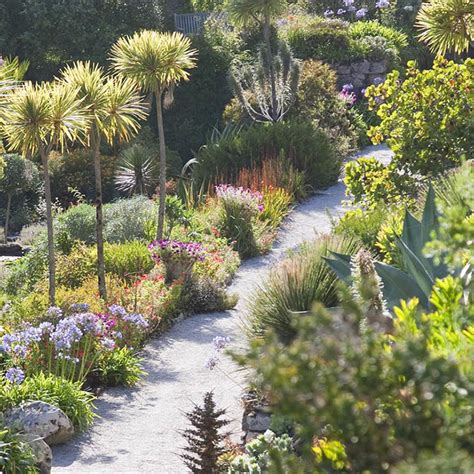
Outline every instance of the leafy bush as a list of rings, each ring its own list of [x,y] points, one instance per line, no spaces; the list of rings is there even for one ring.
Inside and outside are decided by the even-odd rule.
[[[338,305],[339,300],[337,294],[337,277],[331,270],[327,269],[323,257],[328,256],[330,251],[341,253],[350,249],[355,252],[360,246],[353,239],[330,235],[321,237],[311,243],[307,243],[293,255],[271,271],[267,279],[257,290],[249,305],[249,312],[247,324],[248,333],[253,336],[261,336],[272,328],[283,341],[290,341],[295,335],[294,320],[311,309],[316,300],[329,307]]]
[[[104,247],[104,256],[106,272],[123,279],[132,280],[139,276],[147,273],[152,270],[154,264],[144,243],[139,241],[133,241],[129,242],[112,244],[106,243]]]
[[[303,62],[297,96],[297,101],[291,112],[292,117],[304,117],[312,121],[315,127],[319,127],[326,132],[334,144],[338,154],[343,160],[348,154],[356,148],[358,136],[358,130],[354,124],[353,114],[348,107],[346,102],[341,99],[337,87],[337,77],[335,72],[329,65],[316,60],[308,60]]]
[[[408,39],[405,33],[396,29],[383,25],[377,21],[372,20],[370,21],[359,21],[350,24],[349,29],[350,36],[354,38],[381,37],[385,39],[390,47],[394,48],[400,51],[408,46]]]
[[[273,228],[277,228],[281,223],[287,214],[289,213],[292,202],[292,196],[283,189],[279,188],[269,188],[263,191],[263,211],[258,215],[259,219],[269,224]]]
[[[400,74],[396,71],[390,73],[385,82],[377,86],[370,86],[366,92],[370,106],[376,109],[378,115],[382,120],[380,125],[371,128],[368,133],[375,145],[385,140],[394,152],[393,164],[406,173],[434,176],[447,169],[460,164],[463,155],[472,156],[474,149],[474,123],[472,119],[474,108],[474,97],[471,92],[474,62],[471,58],[460,64],[438,58],[434,63],[432,69],[421,71],[416,68],[413,62],[408,63],[407,78],[400,84]]]
[[[6,428],[0,429],[0,468],[3,474],[36,474],[40,471],[35,467],[36,459],[30,445],[18,433],[16,433],[5,427]]]
[[[83,430],[89,426],[93,420],[94,416],[93,411],[93,404],[94,396],[90,393],[81,389],[81,384],[72,382],[50,375],[48,376],[40,373],[30,377],[26,377],[23,383],[15,387],[15,391],[4,383],[0,386],[0,410],[3,411],[11,407],[16,406],[23,402],[31,400],[40,400],[58,407],[69,417],[72,422],[79,430]]]
[[[400,174],[391,164],[385,165],[373,157],[369,158],[363,157],[346,164],[344,182],[347,188],[347,193],[353,197],[355,203],[361,205],[367,209],[373,209],[382,202],[388,205],[406,202],[407,198],[416,194],[416,186],[413,180],[404,175]]]
[[[108,386],[131,386],[136,385],[145,372],[140,368],[141,361],[133,351],[126,346],[115,351],[102,353],[97,362],[97,375],[100,381]]]
[[[283,158],[297,170],[303,172],[305,177],[304,185],[311,186],[314,190],[323,188],[335,182],[339,174],[340,168],[340,159],[337,155],[327,135],[322,131],[314,128],[311,123],[290,121],[255,125],[242,131],[201,148],[197,157],[198,163],[194,168],[193,176],[196,181],[198,188],[202,183],[205,189],[210,185],[226,182],[234,182],[241,169],[259,165],[265,160],[274,160]]]

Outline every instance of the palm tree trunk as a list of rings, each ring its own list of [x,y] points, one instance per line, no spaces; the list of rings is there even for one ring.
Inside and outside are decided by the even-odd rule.
[[[4,243],[7,244],[8,242],[8,236],[9,222],[11,203],[11,197],[12,199],[11,193],[7,193],[7,201],[6,212],[4,230]]]
[[[157,240],[162,239],[163,234],[165,213],[166,195],[166,150],[163,119],[162,100],[162,93],[158,89],[155,93],[157,114],[157,119],[160,147],[160,176],[159,185],[160,189],[159,194],[159,206],[157,228]]]
[[[98,285],[100,297],[106,302],[107,296],[105,274],[104,247],[103,232],[103,202],[101,176],[100,145],[100,137],[95,127],[92,128],[91,135],[91,144],[93,153],[94,165],[95,179],[96,197],[95,201],[96,213],[96,234],[97,256],[97,263]]]
[[[45,148],[41,146],[40,153],[42,161],[43,171],[43,177],[45,190],[46,212],[48,243],[48,259],[49,281],[49,303],[52,307],[55,305],[55,262],[54,239],[53,225],[52,204],[51,187],[50,185],[48,156],[49,154]]]
[[[271,95],[272,103],[272,107],[271,116],[274,122],[278,120],[277,113],[278,109],[275,74],[273,62],[273,56],[271,46],[271,39],[270,18],[266,17],[264,21],[263,32],[266,49],[267,58],[270,76]]]

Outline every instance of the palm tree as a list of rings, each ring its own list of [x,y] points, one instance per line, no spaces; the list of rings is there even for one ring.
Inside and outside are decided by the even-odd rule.
[[[133,35],[120,38],[111,50],[111,61],[116,72],[132,79],[147,93],[152,93],[155,98],[160,147],[160,193],[157,230],[157,239],[161,239],[163,234],[166,192],[166,150],[163,120],[163,108],[171,105],[173,98],[173,91],[176,84],[180,81],[189,79],[188,70],[195,67],[197,50],[191,49],[191,41],[180,33],[166,33],[144,30]]]
[[[91,115],[91,119],[87,133],[88,137],[87,141],[93,155],[95,177],[96,197],[95,201],[96,209],[96,229],[97,263],[99,293],[105,301],[107,297],[105,274],[103,230],[103,206],[100,149],[101,143],[103,139],[110,144],[116,139],[127,141],[139,130],[139,120],[146,117],[146,109],[138,92],[135,84],[132,80],[119,77],[106,77],[102,68],[89,62],[78,62],[62,71],[61,81],[78,91],[77,96],[88,109]]]
[[[55,305],[55,268],[53,222],[51,191],[48,166],[50,153],[55,146],[64,151],[68,143],[78,140],[81,133],[88,127],[89,117],[88,111],[77,97],[77,91],[57,83],[37,84],[25,83],[10,94],[2,116],[2,131],[6,137],[9,150],[22,152],[24,156],[31,156],[39,152],[42,162],[45,194],[48,242],[49,284],[49,300],[51,305]]]
[[[469,50],[474,41],[474,3],[470,0],[432,0],[423,3],[418,13],[416,26],[421,30],[418,38],[427,43],[435,54],[443,55],[447,52],[451,51],[457,54],[461,54]]]
[[[272,108],[273,112],[273,116],[272,120],[276,121],[278,119],[277,115],[278,107],[277,87],[271,42],[271,21],[283,13],[287,5],[287,0],[229,0],[228,9],[231,19],[236,25],[245,26],[256,22],[262,27],[265,46],[266,60],[269,70]]]

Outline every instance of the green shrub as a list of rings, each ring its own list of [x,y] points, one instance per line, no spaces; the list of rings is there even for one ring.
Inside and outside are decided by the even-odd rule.
[[[311,315],[295,320],[297,336],[289,346],[282,346],[278,334],[267,335],[264,341],[255,341],[244,362],[256,371],[256,382],[272,401],[275,413],[288,417],[294,422],[300,451],[306,463],[305,472],[315,472],[315,443],[324,436],[342,443],[352,472],[392,472],[398,463],[426,454],[434,457],[441,444],[454,443],[471,453],[474,447],[472,365],[468,361],[472,354],[472,307],[461,305],[462,292],[447,290],[437,301],[436,311],[426,314],[417,307],[417,302],[406,303],[399,311],[391,335],[378,332],[362,322],[363,310],[349,300],[339,312],[330,312],[319,306]],[[470,314],[471,329],[466,330],[466,318]]]
[[[0,429],[0,467],[2,474],[36,474],[40,471],[35,467],[36,459],[30,445],[20,434],[16,433],[5,427],[6,428]]]
[[[210,185],[226,182],[234,182],[240,170],[254,166],[259,166],[265,160],[284,158],[292,164],[296,170],[303,172],[305,176],[304,185],[309,185],[314,190],[323,188],[335,183],[339,175],[341,162],[327,135],[308,122],[302,122],[288,121],[255,125],[236,134],[224,137],[215,143],[210,143],[200,150],[197,157],[198,163],[194,168],[193,175],[198,188],[202,185],[206,188]]]
[[[131,386],[136,385],[145,373],[141,367],[141,360],[130,348],[125,347],[112,351],[103,351],[97,361],[97,375],[100,381],[108,386]]]
[[[77,241],[90,245],[94,243],[96,239],[95,220],[96,219],[95,208],[89,204],[83,203],[72,207],[59,215],[56,221],[56,238],[60,249],[64,252],[68,252]]]
[[[314,126],[322,129],[330,138],[339,157],[344,160],[357,147],[358,131],[354,124],[353,114],[347,104],[339,96],[339,92],[337,88],[337,77],[335,71],[328,65],[316,60],[308,60],[303,62],[297,96],[297,101],[290,113],[292,117],[304,117],[313,122]]]
[[[0,411],[4,411],[11,407],[16,406],[25,401],[34,400],[40,400],[58,407],[64,412],[78,429],[82,430],[89,426],[94,418],[94,414],[92,410],[94,397],[92,394],[81,389],[80,383],[76,382],[74,383],[51,375],[47,376],[40,372],[39,374],[26,378],[22,384],[17,386],[12,391],[12,387],[4,383],[0,387]]]
[[[435,176],[445,170],[460,164],[463,155],[469,157],[474,154],[474,122],[472,118],[474,111],[474,96],[472,92],[472,80],[474,68],[474,60],[468,58],[462,65],[440,58],[434,62],[432,69],[421,71],[416,68],[413,62],[408,63],[407,78],[400,84],[400,75],[396,70],[389,74],[386,81],[378,86],[370,86],[366,92],[371,107],[376,109],[381,121],[380,125],[371,128],[368,133],[375,145],[385,140],[394,152],[393,164],[397,169],[413,175]]]
[[[301,312],[308,312],[316,301],[320,302],[329,307],[337,306],[339,300],[337,294],[338,278],[332,271],[328,269],[323,257],[328,256],[330,251],[343,253],[350,249],[355,252],[360,247],[353,239],[332,235],[327,235],[305,244],[302,248],[271,271],[268,277],[258,289],[249,304],[247,326],[248,334],[252,336],[261,336],[270,329],[274,330],[282,340],[288,342],[295,336],[294,320],[299,318]]]
[[[400,51],[408,46],[408,38],[405,33],[396,29],[383,25],[374,19],[370,21],[358,21],[350,24],[349,29],[349,33],[352,38],[381,37],[385,39],[390,47],[394,48]]]
[[[68,288],[79,288],[87,278],[95,274],[96,270],[96,256],[91,248],[80,243],[74,245],[69,254],[58,254],[56,257],[56,271],[57,285]]]
[[[363,246],[376,254],[378,253],[378,248],[376,247],[377,237],[388,215],[390,215],[390,210],[382,204],[373,209],[367,210],[359,208],[347,211],[335,224],[333,229],[336,234],[345,236],[361,242]]]
[[[146,245],[140,241],[133,241],[117,244],[112,244],[106,243],[104,247],[104,256],[106,272],[121,278],[131,280],[152,270],[154,265]]]
[[[271,228],[276,229],[281,223],[285,217],[290,212],[290,208],[293,200],[291,195],[283,189],[279,188],[274,189],[268,189],[263,192],[263,211],[258,216],[260,220],[269,224]]]

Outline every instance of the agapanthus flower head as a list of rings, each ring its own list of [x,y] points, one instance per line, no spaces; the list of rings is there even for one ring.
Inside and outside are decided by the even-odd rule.
[[[343,0],[343,5],[344,3],[345,7],[348,7],[354,4],[354,0]]]
[[[414,7],[411,5],[407,5],[403,7],[403,11],[404,10],[408,12],[410,12],[414,11]]]
[[[105,337],[101,339],[101,344],[104,349],[111,351],[115,348],[115,341],[111,338],[107,337]]]
[[[213,340],[213,344],[216,351],[220,351],[224,349],[230,342],[231,338],[227,336],[216,336]]]
[[[122,317],[127,314],[127,311],[122,306],[117,304],[113,304],[108,308],[111,314],[115,316]]]
[[[54,306],[50,306],[46,312],[46,316],[51,319],[55,320],[59,320],[63,315],[63,310],[62,312],[61,308]]]
[[[330,9],[328,9],[324,12],[324,16],[327,18],[334,16],[334,11]]]
[[[210,370],[212,370],[217,366],[219,362],[219,358],[217,354],[214,354],[210,356],[206,362],[205,367]]]
[[[377,0],[375,7],[380,9],[387,8],[390,6],[390,1],[388,0]]]
[[[192,262],[199,261],[203,261],[205,257],[205,251],[202,245],[196,242],[183,242],[175,240],[169,240],[165,239],[152,242],[148,247],[152,255],[153,260],[159,264],[163,259],[180,260],[186,260]]]
[[[18,368],[10,368],[6,371],[5,376],[5,378],[12,384],[20,385],[24,380],[25,378],[25,374],[22,369]]]
[[[123,315],[123,320],[127,322],[131,323],[138,327],[142,328],[146,328],[150,325],[149,324],[146,320],[143,315],[135,313],[131,313],[124,316]]]
[[[374,85],[379,85],[383,83],[384,81],[385,80],[381,77],[375,77],[372,82],[373,82]]]
[[[342,8],[339,8],[336,13],[336,14],[340,16],[341,15],[345,14],[346,12],[346,10]]]
[[[367,15],[368,11],[367,8],[360,8],[360,9],[356,11],[355,15],[357,19],[363,18]]]
[[[76,303],[71,305],[70,310],[72,312],[85,312],[89,310],[90,306],[89,304],[85,303]]]

